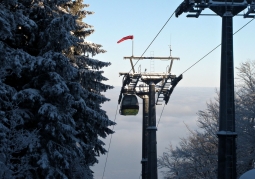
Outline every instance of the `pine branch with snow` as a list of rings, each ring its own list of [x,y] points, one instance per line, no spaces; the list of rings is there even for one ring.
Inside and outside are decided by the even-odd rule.
[[[62,0],[50,1],[46,0],[24,1],[11,0],[0,4],[0,53],[0,81],[1,85],[0,92],[0,110],[1,114],[0,129],[1,152],[0,161],[4,169],[2,175],[17,177],[38,178],[84,178],[93,177],[92,171],[88,168],[98,162],[96,157],[106,152],[99,137],[106,137],[114,132],[108,127],[116,123],[108,119],[107,112],[101,109],[101,104],[110,100],[100,93],[114,87],[103,83],[108,79],[103,76],[102,68],[110,65],[110,63],[94,59],[95,55],[105,52],[99,44],[89,42],[85,40],[87,36],[93,33],[93,27],[83,22],[84,18],[93,13],[83,9],[89,6],[84,5],[82,1]],[[9,145],[12,145],[12,151],[7,150]]]

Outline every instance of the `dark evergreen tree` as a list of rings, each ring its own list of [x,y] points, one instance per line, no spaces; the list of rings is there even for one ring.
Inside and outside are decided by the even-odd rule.
[[[91,26],[82,21],[87,15],[93,13],[82,9],[88,6],[83,4],[81,0],[74,1],[70,0],[0,0],[0,81],[1,85],[0,92],[0,147],[0,166],[7,169],[5,173],[0,172],[0,176],[7,178],[92,178],[92,171],[88,168],[97,162],[97,156],[106,152],[103,147],[104,143],[98,137],[104,138],[109,134],[114,133],[108,127],[115,124],[107,116],[106,112],[99,106],[108,99],[100,93],[113,87],[102,83],[108,79],[103,76],[102,68],[111,64],[93,59],[96,54],[105,52],[100,45],[85,41],[86,37],[94,32]],[[5,152],[10,142],[16,150]],[[15,139],[11,135],[20,137]],[[21,145],[17,148],[19,141]]]

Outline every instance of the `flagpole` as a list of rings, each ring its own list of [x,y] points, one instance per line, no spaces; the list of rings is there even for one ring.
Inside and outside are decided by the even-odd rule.
[[[131,66],[134,74],[135,72],[134,66],[132,61],[133,55],[133,45],[134,47],[133,42],[134,44],[133,39],[133,35],[129,35],[129,36],[124,37],[118,41],[116,42],[119,43],[123,41],[128,39],[132,39],[132,55],[130,59]]]
[[[134,40],[132,38],[132,55],[133,57],[133,52]]]
[[[132,58],[131,56],[130,61],[132,68],[134,74],[135,72],[134,66],[132,61],[133,53],[133,38],[132,40]]]

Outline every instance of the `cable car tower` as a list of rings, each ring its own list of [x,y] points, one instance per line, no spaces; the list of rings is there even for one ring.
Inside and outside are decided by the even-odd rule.
[[[119,97],[118,103],[121,104],[120,109],[120,114],[128,116],[129,115],[136,115],[139,109],[139,105],[136,96],[139,96],[143,101],[143,113],[142,136],[142,158],[141,162],[142,166],[142,179],[158,179],[157,168],[157,152],[156,129],[157,131],[156,122],[156,105],[161,105],[164,101],[166,105],[175,87],[182,78],[182,74],[178,77],[175,75],[171,74],[171,70],[174,60],[180,60],[180,57],[171,57],[171,46],[170,48],[170,57],[138,57],[132,56],[128,57],[124,57],[124,59],[129,59],[132,67],[132,71],[128,72],[120,72],[119,75],[123,77],[123,82]],[[141,72],[141,66],[136,73],[132,60],[148,60],[170,60],[170,68],[168,65],[166,72],[161,73],[151,72]]]
[[[210,9],[222,18],[222,32],[221,55],[221,67],[220,90],[219,130],[217,134],[218,138],[218,179],[236,179],[236,141],[237,134],[235,130],[235,115],[234,92],[234,77],[233,44],[233,17],[248,7],[247,11],[243,15],[244,18],[255,18],[255,0],[184,0],[178,7],[175,12],[176,18],[183,13],[189,13],[186,17],[193,17],[198,18],[201,14],[202,11],[206,8]]]

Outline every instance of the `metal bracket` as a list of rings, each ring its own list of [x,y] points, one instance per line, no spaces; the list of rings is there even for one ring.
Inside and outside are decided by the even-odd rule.
[[[173,86],[168,90],[167,91],[164,95],[165,104],[167,104],[174,89],[179,82],[183,77],[181,73],[181,75],[172,80],[171,85]]]
[[[212,0],[209,0],[210,7],[211,6],[247,6],[248,4],[246,0],[243,0],[243,2],[220,2]]]
[[[218,131],[217,133],[218,137],[219,135],[230,136],[237,136],[237,133],[236,132],[228,131]]]
[[[244,15],[244,18],[255,18],[255,3],[253,2],[249,5],[248,10]]]
[[[157,130],[157,127],[155,126],[151,126],[147,127],[147,130]]]
[[[178,7],[175,12],[176,17],[177,17],[183,13],[191,13],[186,16],[189,17],[193,17],[198,18],[201,14],[202,11],[206,8],[210,8],[214,9],[217,7],[223,8],[226,7],[231,7],[235,9],[233,13],[235,15],[244,9],[248,6],[250,6],[250,8],[246,14],[245,12],[244,18],[254,18],[255,16],[255,14],[250,15],[251,13],[255,13],[253,5],[254,5],[254,0],[244,0],[240,2],[228,1],[230,2],[215,0],[184,0]]]

